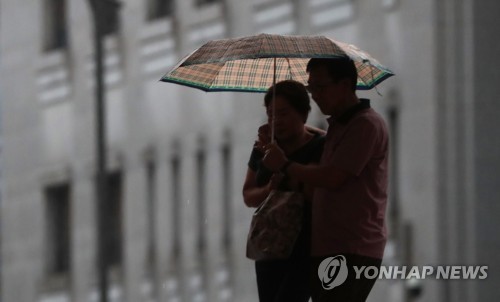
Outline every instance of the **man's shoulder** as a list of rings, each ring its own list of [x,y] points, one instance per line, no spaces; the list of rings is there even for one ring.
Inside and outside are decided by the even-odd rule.
[[[349,127],[351,130],[360,131],[364,133],[372,133],[372,135],[381,139],[386,140],[388,136],[388,129],[385,121],[381,115],[372,108],[369,108],[360,112],[351,120]]]
[[[372,108],[368,108],[366,109],[361,111],[352,119],[351,123],[357,123],[366,124],[367,126],[371,124],[374,125],[381,125],[385,127],[385,121],[381,115]]]

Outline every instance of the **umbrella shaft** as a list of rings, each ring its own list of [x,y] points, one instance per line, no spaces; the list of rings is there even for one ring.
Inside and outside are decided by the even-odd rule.
[[[271,129],[271,142],[274,142],[275,136],[275,110],[276,104],[275,106],[276,100],[276,81],[277,65],[276,67],[277,62],[277,58],[275,56],[274,60],[273,79],[273,86],[272,109]]]

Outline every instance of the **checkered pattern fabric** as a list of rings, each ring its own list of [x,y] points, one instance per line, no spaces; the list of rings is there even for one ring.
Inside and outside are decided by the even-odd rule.
[[[276,58],[276,82],[287,79],[292,79],[306,84],[308,76],[306,72],[306,65],[310,58],[331,58],[349,56],[354,60],[358,71],[357,89],[370,89],[394,74],[368,54],[351,45],[340,42],[321,36],[289,36],[265,34],[240,38],[216,40],[208,42],[180,61],[174,69],[167,73],[161,80],[197,88],[206,91],[238,91],[265,92],[273,84],[274,64]]]

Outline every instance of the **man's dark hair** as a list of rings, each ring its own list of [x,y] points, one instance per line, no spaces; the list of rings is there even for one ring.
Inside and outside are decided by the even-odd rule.
[[[264,104],[266,108],[270,105],[273,98],[273,93],[274,87],[276,90],[276,97],[281,97],[285,99],[291,107],[295,110],[305,118],[304,122],[306,121],[309,113],[311,109],[309,96],[305,87],[302,83],[292,80],[284,80],[269,88],[265,95],[264,100]]]
[[[353,60],[346,56],[345,57],[333,58],[312,58],[308,63],[306,69],[308,73],[312,70],[320,66],[326,67],[327,71],[334,81],[338,82],[344,79],[349,79],[352,84],[352,91],[356,91],[357,80],[358,76],[357,71],[355,64]]]

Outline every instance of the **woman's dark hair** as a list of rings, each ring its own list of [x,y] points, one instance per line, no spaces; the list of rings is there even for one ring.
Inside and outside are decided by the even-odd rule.
[[[292,80],[284,80],[269,88],[264,98],[264,104],[266,108],[270,105],[273,98],[273,91],[275,87],[276,93],[275,92],[276,97],[281,97],[285,99],[291,107],[295,110],[300,114],[304,116],[304,122],[306,121],[309,113],[311,109],[309,96],[305,87],[302,83]]]
[[[320,66],[324,66],[328,71],[328,73],[333,80],[337,82],[347,78],[351,81],[351,85],[352,91],[356,91],[357,80],[358,76],[357,71],[355,64],[353,60],[346,56],[345,57],[333,58],[313,58],[307,63],[306,71],[309,72],[314,69]]]

